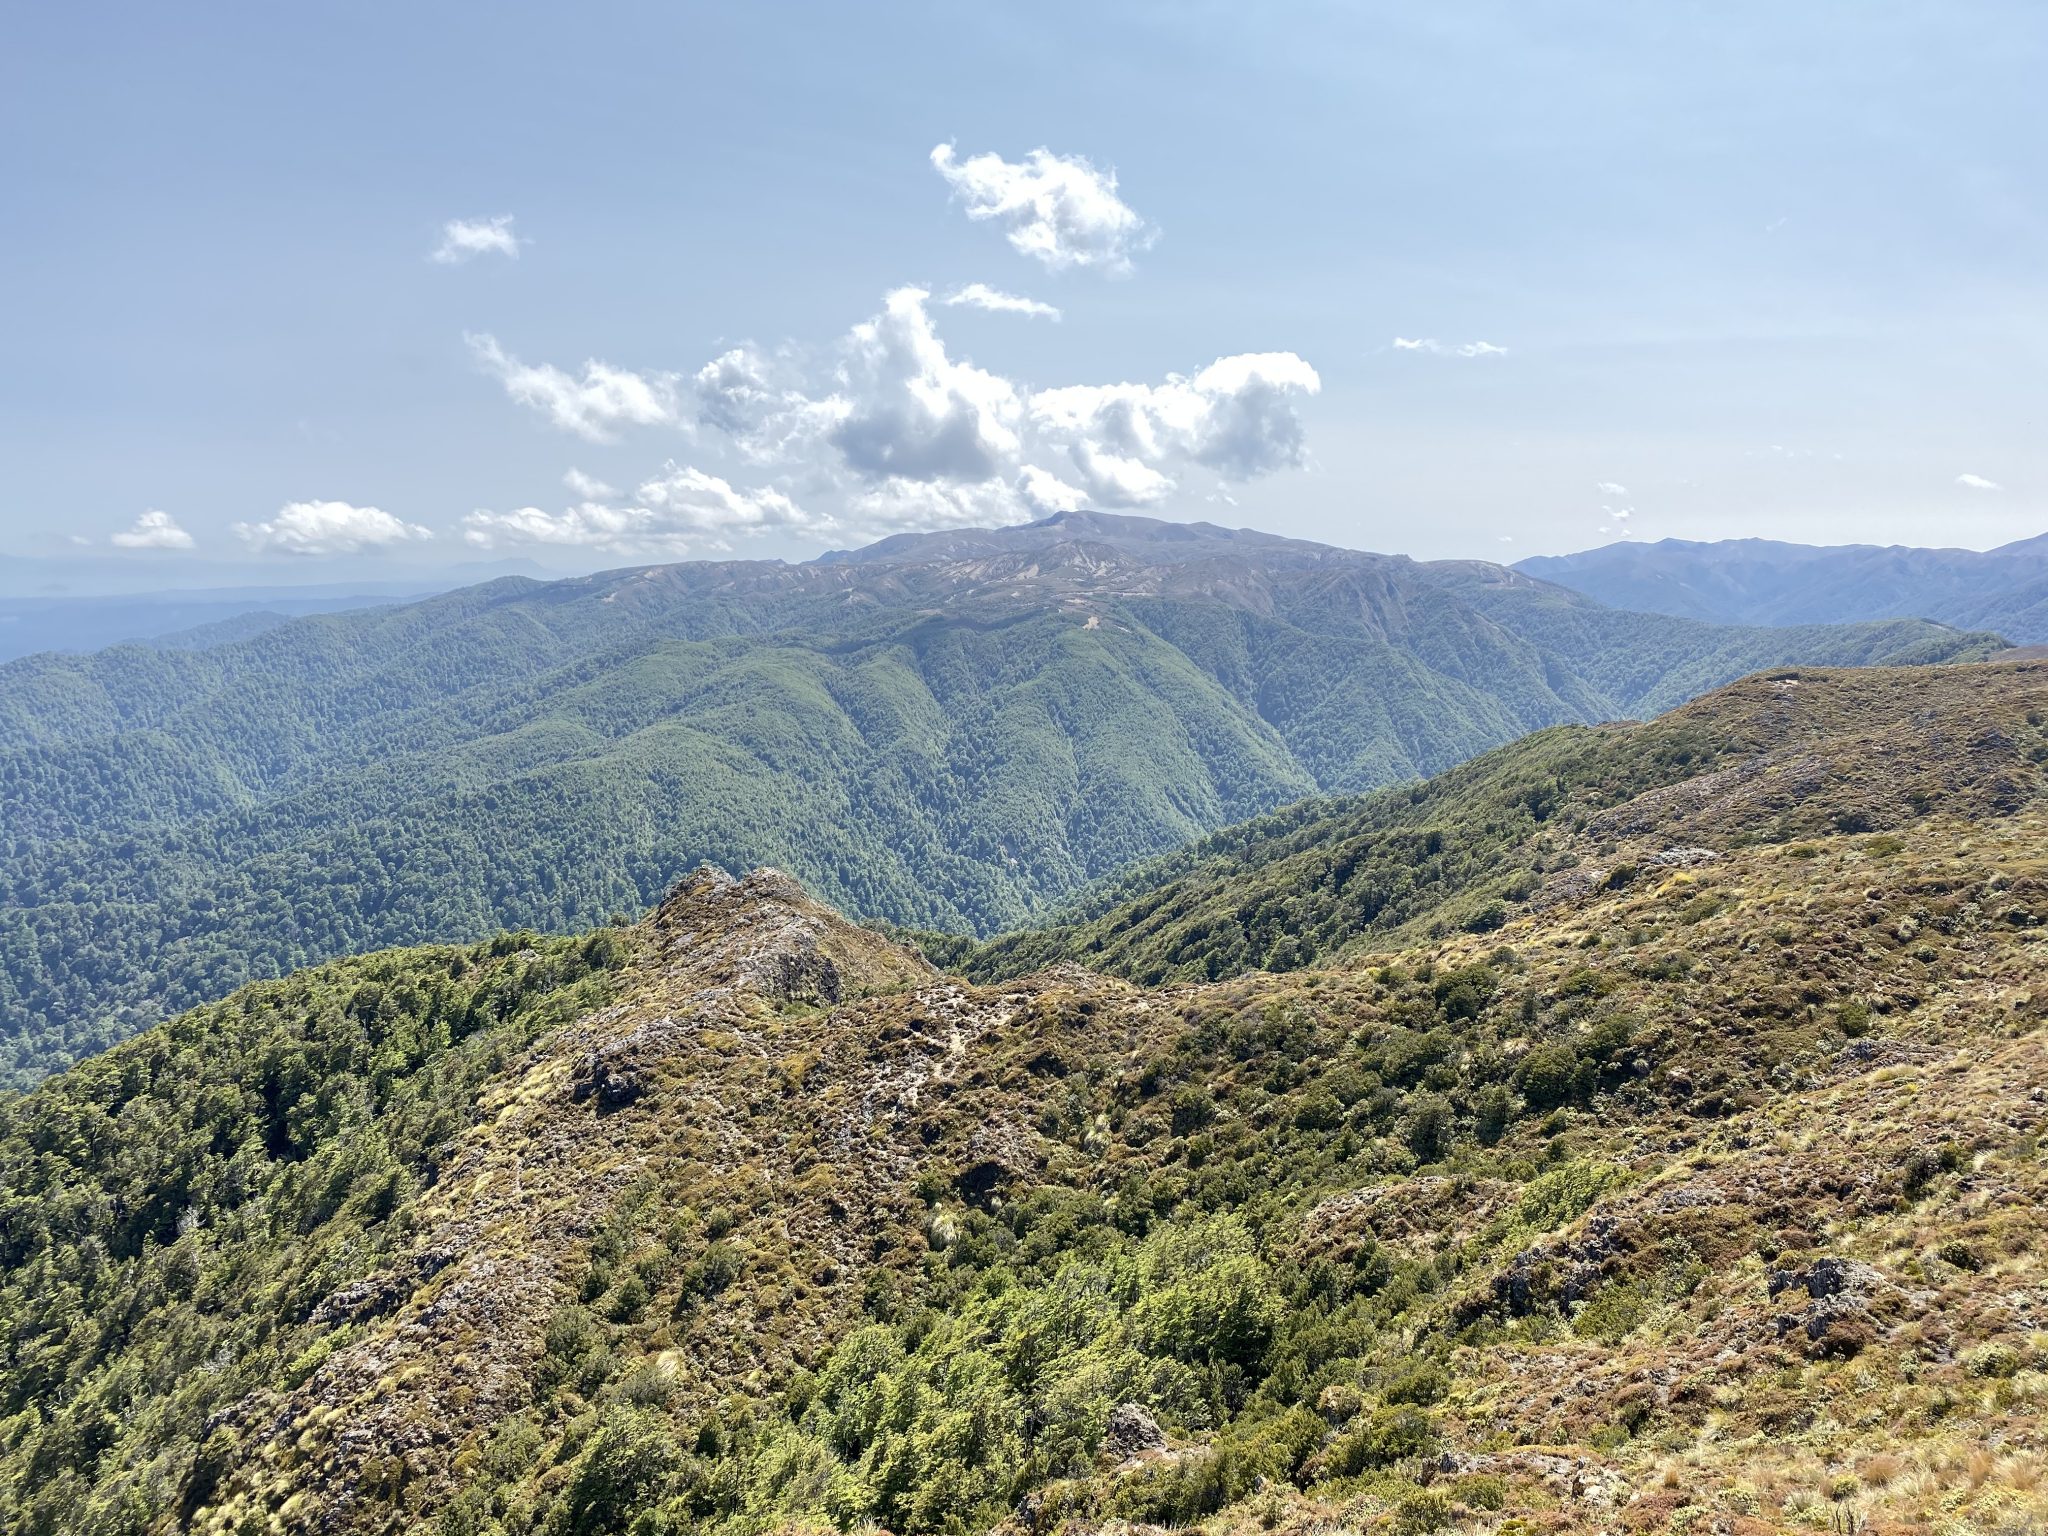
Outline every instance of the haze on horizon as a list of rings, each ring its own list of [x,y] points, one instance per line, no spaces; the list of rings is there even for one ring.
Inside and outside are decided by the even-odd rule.
[[[1520,559],[1634,536],[1994,546],[2048,527],[2048,455],[2035,416],[2048,337],[2039,80],[2048,16],[2025,3],[1735,4],[1704,13],[1464,1],[1437,7],[971,7],[361,6],[51,9],[20,15],[0,67],[0,164],[11,215],[0,274],[14,300],[0,320],[0,558],[13,591],[414,581],[730,555],[802,558],[911,528],[1013,522],[1079,506],[1236,526],[1421,557]]]

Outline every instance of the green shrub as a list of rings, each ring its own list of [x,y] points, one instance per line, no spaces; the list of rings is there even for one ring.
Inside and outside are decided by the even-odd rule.
[[[1512,1086],[1536,1109],[1546,1111],[1584,1098],[1592,1076],[1592,1070],[1571,1044],[1555,1043],[1533,1048],[1516,1064],[1511,1075]]]
[[[1423,1094],[1415,1096],[1405,1122],[1404,1138],[1409,1148],[1420,1161],[1427,1163],[1436,1161],[1448,1151],[1451,1139],[1452,1113],[1448,1101],[1438,1094]]]
[[[1347,1477],[1384,1467],[1428,1451],[1436,1444],[1436,1429],[1429,1415],[1410,1405],[1377,1408],[1337,1439],[1325,1460],[1325,1472],[1331,1477]]]
[[[1402,1495],[1397,1507],[1396,1529],[1404,1536],[1421,1536],[1447,1527],[1451,1522],[1451,1503],[1448,1495],[1441,1490],[1432,1488],[1417,1488]]]
[[[1480,1142],[1490,1145],[1499,1140],[1512,1121],[1514,1101],[1510,1090],[1499,1084],[1489,1084],[1479,1092],[1474,1101],[1475,1130]]]
[[[1388,1403],[1428,1407],[1442,1401],[1449,1389],[1449,1378],[1441,1366],[1432,1360],[1407,1365],[1387,1381],[1382,1394]]]
[[[608,1411],[603,1425],[563,1494],[564,1528],[574,1536],[606,1536],[626,1529],[636,1516],[656,1502],[681,1458],[664,1416],[622,1404]]]

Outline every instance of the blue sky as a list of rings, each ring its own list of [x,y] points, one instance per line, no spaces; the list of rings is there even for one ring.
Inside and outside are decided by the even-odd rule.
[[[2041,203],[2048,12],[2036,4],[1451,4],[1429,5],[146,5],[18,7],[0,63],[0,552],[71,582],[332,579],[517,559],[565,570],[725,552],[795,557],[915,525],[1020,517],[1076,502],[1241,524],[1426,557],[1520,558],[1634,535],[1991,545],[2048,528],[2041,378],[2048,355],[2048,214]],[[1060,310],[1060,319],[945,302],[972,284]],[[471,226],[466,259],[435,261],[453,220]]]

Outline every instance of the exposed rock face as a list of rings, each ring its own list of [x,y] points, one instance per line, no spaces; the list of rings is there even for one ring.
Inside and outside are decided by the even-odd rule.
[[[1803,1291],[1811,1301],[1799,1315],[1782,1315],[1775,1321],[1780,1334],[1801,1336],[1806,1352],[1818,1358],[1844,1358],[1854,1355],[1876,1339],[1880,1324],[1873,1310],[1883,1301],[1885,1292],[1897,1292],[1879,1271],[1867,1263],[1825,1255],[1801,1270],[1772,1270],[1766,1285],[1771,1298]]]
[[[579,1103],[594,1098],[601,1110],[615,1110],[633,1102],[645,1091],[640,1071],[622,1062],[608,1060],[603,1053],[593,1052],[586,1057],[570,1092],[571,1100]]]
[[[1141,1405],[1127,1402],[1115,1408],[1110,1414],[1102,1445],[1104,1455],[1119,1463],[1131,1461],[1149,1452],[1165,1449],[1167,1442],[1165,1434],[1151,1413]]]
[[[869,930],[859,928],[805,894],[797,881],[779,870],[759,869],[738,880],[707,864],[679,883],[659,907],[652,921],[663,959],[683,978],[701,978],[710,989],[743,987],[773,1004],[830,1005],[862,993],[923,979],[936,973],[928,962]]]

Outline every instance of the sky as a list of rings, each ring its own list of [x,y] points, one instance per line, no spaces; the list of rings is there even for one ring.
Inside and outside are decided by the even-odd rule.
[[[0,589],[80,591],[603,567],[725,555],[801,558],[908,528],[1015,521],[1078,505],[1242,526],[1417,556],[1510,560],[1637,537],[1992,545],[2048,530],[2048,210],[2043,207],[2048,10],[2035,0],[1628,6],[1531,0],[1385,4],[325,4],[18,6],[0,74]]]

